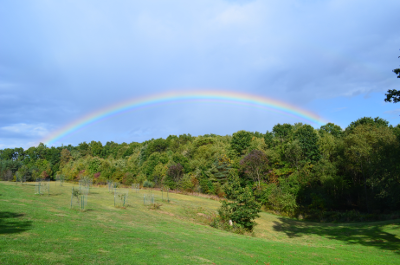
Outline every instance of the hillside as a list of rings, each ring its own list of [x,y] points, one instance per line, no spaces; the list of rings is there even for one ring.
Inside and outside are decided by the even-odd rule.
[[[0,182],[0,264],[180,264],[393,264],[399,261],[400,233],[400,220],[369,223],[338,224],[305,222],[280,217],[262,212],[253,236],[239,235],[215,229],[207,225],[207,219],[219,206],[219,202],[201,197],[169,193],[171,203],[161,201],[161,191],[141,190],[137,193],[130,189],[126,208],[115,208],[113,204],[113,194],[105,187],[93,187],[88,195],[86,210],[70,209],[72,184],[64,183],[63,187],[51,181],[49,195],[35,195],[34,182],[23,185],[7,182]],[[157,210],[151,210],[148,205],[143,205],[143,197],[147,194],[153,194],[156,202],[163,205]]]

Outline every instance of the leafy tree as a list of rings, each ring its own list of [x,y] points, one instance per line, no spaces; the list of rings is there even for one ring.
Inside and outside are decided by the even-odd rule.
[[[168,148],[168,142],[165,140],[161,138],[154,140],[149,143],[147,149],[147,155],[151,155],[152,153],[156,152],[160,153],[164,151]]]
[[[3,149],[0,154],[0,159],[3,160],[14,160],[14,149],[6,148],[7,149]]]
[[[159,163],[154,169],[151,176],[151,180],[158,185],[162,183],[164,178],[166,175],[168,167],[167,166],[162,164],[163,163]]]
[[[272,131],[274,135],[279,141],[284,142],[288,140],[292,134],[293,132],[293,126],[290,124],[286,124],[286,123],[284,124],[278,124],[274,126]]]
[[[252,134],[249,132],[242,130],[237,132],[232,135],[231,146],[231,147],[237,154],[241,155],[245,149],[247,149],[249,146],[252,138]]]
[[[24,177],[25,179],[25,180],[29,181],[31,176],[30,171],[28,167],[29,166],[24,165],[20,168],[19,168],[18,172],[20,172],[21,177]]]
[[[100,141],[96,142],[97,141],[91,141],[89,145],[89,147],[93,156],[103,157],[103,146],[101,142]]]
[[[237,224],[238,224],[248,231],[252,231],[255,225],[254,219],[260,216],[257,214],[260,212],[261,206],[256,200],[254,196],[251,188],[247,186],[243,188],[240,184],[239,177],[235,174],[231,174],[228,183],[230,184],[225,186],[224,191],[228,200],[224,200],[218,212],[222,220],[226,222],[230,220]]]
[[[327,134],[323,136],[325,137],[320,137],[317,144],[318,144],[319,150],[322,157],[328,160],[330,160],[334,153],[336,147],[335,138],[333,134]]]
[[[274,136],[272,132],[267,131],[264,135],[264,141],[267,147],[267,148],[271,148],[273,145],[273,138]]]
[[[225,183],[229,174],[230,169],[231,169],[232,162],[225,154],[219,156],[214,163],[214,164],[216,171],[214,174],[214,175],[218,182],[223,183]]]
[[[168,168],[167,175],[172,178],[175,182],[176,183],[178,183],[182,177],[184,173],[182,165],[178,163],[179,164],[172,165]]]
[[[290,163],[291,166],[296,168],[299,169],[300,163],[304,158],[303,155],[303,151],[298,140],[294,140],[286,144],[285,149],[285,156],[286,160]]]
[[[184,175],[180,181],[179,184],[180,189],[185,192],[189,192],[193,193],[197,183],[197,179],[191,174],[184,174]]]
[[[188,172],[190,171],[189,161],[187,157],[186,157],[180,153],[174,153],[172,157],[172,159],[174,163],[182,165],[185,171]]]
[[[253,137],[248,148],[247,147],[247,152],[250,152],[254,150],[263,150],[263,151],[267,150],[268,146],[265,143],[264,137]]]
[[[320,154],[318,146],[318,136],[313,127],[309,125],[303,125],[295,131],[294,136],[294,138],[298,140],[303,152],[303,155],[307,161],[317,162],[320,158]]]
[[[391,102],[396,103],[400,101],[400,91],[395,89],[391,90],[388,90],[388,92],[389,93],[385,94],[386,96],[385,102]],[[397,76],[397,78],[400,78],[400,68],[397,68],[392,70]],[[398,57],[399,59],[400,57],[400,56]]]
[[[393,89],[389,89],[385,95],[386,95],[385,103],[386,102],[391,102],[396,103],[400,101],[400,90]]]
[[[211,144],[210,145],[214,144],[216,140],[214,138],[210,137],[207,137],[201,136],[197,138],[194,142],[194,146],[197,148],[201,146],[207,145]]]
[[[320,128],[320,132],[321,136],[324,136],[326,132],[327,133],[333,135],[335,137],[341,137],[343,133],[343,131],[341,127],[332,123],[327,123],[326,125],[322,125]]]
[[[387,192],[387,184],[382,186],[383,182],[388,183],[387,169],[390,168],[390,164],[386,163],[394,155],[389,151],[394,148],[398,149],[398,143],[392,130],[387,127],[379,127],[369,124],[365,124],[355,128],[353,132],[344,138],[344,143],[347,147],[344,151],[344,156],[346,160],[345,166],[348,171],[352,173],[351,178],[352,185],[358,197],[359,204],[369,212],[371,209],[371,203],[374,190],[381,193],[380,197]]]
[[[91,155],[90,150],[90,148],[89,143],[88,145],[85,141],[83,142],[78,145],[78,148],[82,156]]]
[[[149,177],[151,176],[155,168],[159,163],[164,164],[165,164],[168,162],[168,158],[166,154],[162,154],[155,152],[157,153],[152,153],[145,163],[143,164],[142,169],[143,173],[144,173]]]
[[[64,148],[61,152],[61,156],[60,160],[61,166],[62,166],[66,165],[69,161],[73,159],[69,150],[65,149]]]
[[[39,174],[42,178],[46,179],[52,175],[51,164],[50,162],[44,159],[38,159],[35,164],[38,169],[38,175],[35,177],[39,177]]]
[[[370,117],[364,117],[355,121],[350,123],[350,124],[346,129],[346,133],[348,133],[355,129],[357,126],[364,125],[370,125],[378,127],[388,127],[389,123],[388,121],[379,117],[374,118],[374,119]]]
[[[101,166],[101,160],[98,158],[97,157],[90,159],[88,162],[88,169],[90,173],[94,175],[95,173],[99,172],[99,170]]]
[[[265,153],[259,150],[253,150],[240,161],[240,165],[242,170],[245,174],[246,175],[255,182],[257,183],[257,187],[260,188],[261,186],[261,180],[262,182],[265,178],[266,179],[268,172],[269,174],[268,165],[269,161]]]
[[[278,185],[274,183],[268,185],[267,189],[265,190],[265,194],[267,198],[266,203],[267,208],[277,211],[281,213],[285,213],[292,216],[298,206],[296,202],[296,196],[285,187],[285,185]],[[281,181],[281,182],[286,184],[287,180]]]

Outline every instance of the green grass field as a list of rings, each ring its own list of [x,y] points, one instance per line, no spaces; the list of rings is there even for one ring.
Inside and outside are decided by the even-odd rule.
[[[202,197],[174,194],[170,194],[171,203],[163,202],[160,210],[153,210],[143,204],[143,195],[151,192],[142,190],[138,193],[130,191],[128,198],[129,206],[124,209],[114,207],[114,198],[107,188],[92,188],[89,196],[86,210],[70,209],[71,184],[65,184],[61,187],[52,182],[49,195],[35,195],[34,182],[23,185],[0,181],[0,264],[400,264],[400,220],[369,223],[333,224],[305,222],[280,217],[265,213],[261,213],[253,236],[237,235],[209,227],[207,217],[219,207],[219,202]],[[161,203],[161,192],[153,191],[156,201]]]

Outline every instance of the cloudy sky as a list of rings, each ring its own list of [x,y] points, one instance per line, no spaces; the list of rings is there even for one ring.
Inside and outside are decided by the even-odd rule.
[[[383,102],[387,89],[400,89],[400,80],[390,71],[400,65],[400,35],[398,30],[400,1],[322,0],[252,1],[241,0],[139,1],[39,1],[10,1],[0,2],[0,148],[13,147],[28,147],[36,145],[51,133],[88,114],[125,100],[170,91],[217,90],[240,92],[279,100],[312,112],[344,128],[352,121],[364,116],[386,118],[393,126],[399,123],[400,105]],[[308,122],[298,118],[280,113],[243,106],[198,101],[153,106],[105,119],[77,130],[56,141],[54,145],[96,141],[132,142],[187,133],[194,135],[213,133],[224,135],[240,130],[265,132],[278,123]]]

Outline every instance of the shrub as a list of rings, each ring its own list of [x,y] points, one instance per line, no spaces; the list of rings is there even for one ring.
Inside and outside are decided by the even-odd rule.
[[[146,175],[145,175],[142,173],[140,173],[136,178],[136,183],[143,184],[147,179],[146,180]]]
[[[232,232],[238,234],[245,234],[246,230],[244,227],[239,224],[235,223],[232,224],[232,227],[229,223],[229,222],[224,221],[221,217],[217,216],[213,218],[210,224],[211,227],[223,230]]]
[[[143,182],[143,187],[149,188],[153,188],[154,187],[154,183],[150,181],[146,180]]]

